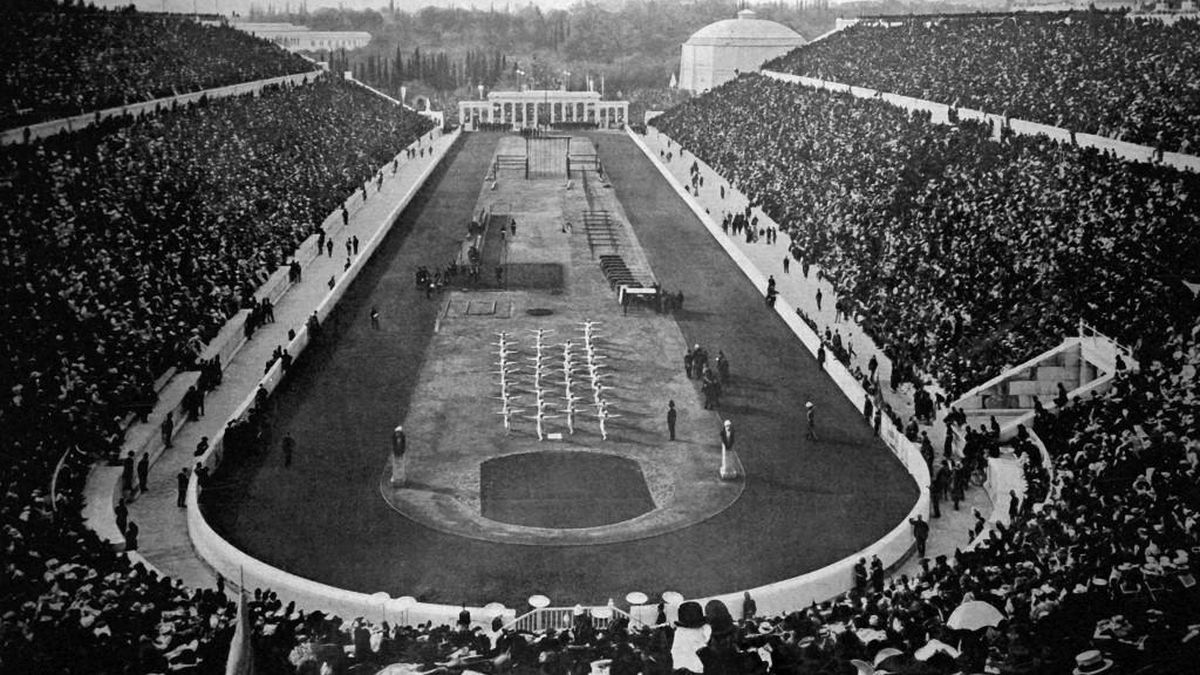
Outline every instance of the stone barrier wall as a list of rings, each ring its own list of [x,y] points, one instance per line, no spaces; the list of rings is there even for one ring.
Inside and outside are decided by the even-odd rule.
[[[901,564],[915,545],[907,519],[917,516],[928,517],[930,475],[918,447],[910,441],[885,416],[880,429],[881,438],[913,478],[919,490],[919,496],[908,515],[883,537],[863,550],[825,567],[793,578],[746,590],[751,594],[762,614],[780,614],[826,600],[850,589],[853,582],[853,566],[859,557],[878,556],[887,569]],[[767,278],[721,229],[719,224],[696,201],[635,132],[627,130],[628,135],[660,172],[727,253],[757,288],[766,287]],[[825,371],[855,407],[861,409],[867,397],[866,392],[845,366],[835,359],[825,361]],[[774,310],[815,358],[819,342],[818,336],[796,313],[793,307],[781,297],[776,302]],[[735,616],[739,616],[743,590],[713,597],[722,600]],[[648,605],[633,608],[631,614],[644,622],[653,623],[658,607]],[[771,226],[775,223],[760,219],[761,226]]]
[[[246,588],[270,588],[285,602],[295,602],[299,608],[334,613],[348,620],[360,616],[371,620],[410,625],[430,621],[436,624],[454,624],[462,606],[415,602],[410,599],[395,599],[382,592],[371,594],[349,591],[307,579],[266,564],[241,551],[217,533],[205,519],[199,507],[197,482],[193,474],[187,493],[187,515],[190,540],[198,555],[220,575],[234,583],[243,578]],[[388,233],[391,224],[424,184],[461,133],[455,130],[438,149],[437,161],[431,162],[388,216],[388,225],[379,229],[364,245],[361,254],[314,310],[321,321],[325,321]],[[213,472],[220,463],[224,450],[222,433],[212,439],[210,450],[199,460]],[[477,625],[488,625],[493,616],[502,616],[509,620],[516,616],[514,609],[490,610],[480,607],[469,608]],[[259,382],[269,393],[275,390],[284,376],[280,362],[276,362]],[[296,357],[306,348],[311,338],[305,326],[285,348]],[[234,419],[244,416],[253,405],[255,395],[252,391],[235,410]],[[381,468],[386,458],[381,452]]]

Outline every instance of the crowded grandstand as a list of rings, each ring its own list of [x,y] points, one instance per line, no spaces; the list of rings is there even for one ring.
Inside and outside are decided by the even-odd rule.
[[[245,33],[180,17],[28,1],[3,10],[5,129],[243,82],[305,73],[303,83],[268,84],[250,95],[208,98],[115,117],[0,148],[6,401],[1,404],[5,584],[0,592],[0,671],[16,673],[209,673],[250,657],[256,673],[646,673],[1188,673],[1200,657],[1200,606],[1195,577],[1200,558],[1200,300],[1200,175],[1157,163],[1137,163],[1097,150],[970,121],[942,124],[883,102],[748,74],[666,111],[651,124],[742,192],[781,228],[797,266],[816,265],[837,291],[839,305],[891,359],[894,390],[938,382],[950,399],[1056,345],[1084,320],[1128,347],[1142,367],[1120,370],[1108,391],[1039,406],[1032,426],[1013,439],[970,428],[939,400],[934,424],[957,428],[976,457],[1010,446],[1021,462],[1026,495],[974,544],[920,563],[914,574],[856,573],[835,597],[766,616],[716,600],[660,606],[656,620],[592,620],[601,613],[578,605],[565,625],[538,629],[463,611],[455,624],[398,624],[297,606],[270,588],[241,588],[235,578],[201,589],[159,574],[137,554],[137,530],[116,514],[127,543],[120,552],[83,521],[85,483],[92,465],[120,465],[126,435],[158,397],[156,381],[173,372],[201,372],[191,412],[221,383],[221,363],[203,360],[204,349],[240,311],[273,321],[256,291],[281,269],[298,278],[297,250],[315,238],[334,255],[321,225],[351,198],[366,201],[395,159],[436,127],[430,119]],[[1191,154],[1200,142],[1200,23],[1185,19],[1169,25],[1106,13],[1076,12],[864,22],[782,56],[768,68],[1011,116]],[[1000,610],[1003,619],[971,630],[952,620],[958,607],[978,600]],[[871,372],[859,374],[868,389],[884,387]]]

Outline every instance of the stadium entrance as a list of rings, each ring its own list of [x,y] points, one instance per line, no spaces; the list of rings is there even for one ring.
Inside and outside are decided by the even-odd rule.
[[[597,91],[527,90],[489,93],[485,101],[459,101],[459,118],[465,130],[541,128],[551,127],[566,128],[618,128],[628,121],[628,101],[603,101]]]

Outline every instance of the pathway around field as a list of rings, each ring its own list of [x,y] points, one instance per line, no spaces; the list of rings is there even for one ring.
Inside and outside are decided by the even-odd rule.
[[[308,578],[353,590],[415,596],[426,601],[482,603],[497,600],[518,608],[531,593],[544,592],[557,603],[602,602],[637,589],[653,594],[670,589],[695,597],[753,587],[802,574],[848,556],[889,532],[910,508],[917,495],[912,480],[782,322],[763,308],[760,295],[630,140],[621,134],[594,134],[616,190],[588,184],[592,201],[620,202],[653,273],[668,290],[685,289],[685,309],[674,316],[683,339],[725,352],[732,362],[732,381],[719,411],[680,410],[679,433],[716,449],[719,418],[732,418],[740,431],[738,445],[748,474],[746,491],[731,507],[695,526],[639,541],[592,546],[521,546],[477,541],[432,530],[395,515],[378,493],[378,479],[389,450],[390,430],[409,410],[442,300],[414,292],[412,280],[416,265],[451,260],[473,212],[497,136],[469,133],[455,159],[430,181],[426,200],[410,207],[396,228],[407,234],[390,236],[342,301],[337,339],[305,355],[276,395],[276,440],[291,432],[299,442],[294,466],[284,469],[277,445],[228,467],[223,503],[209,502],[210,521],[234,544],[262,560]],[[818,402],[823,433],[820,442],[805,442],[796,415],[807,399]],[[563,236],[553,221],[518,225],[517,243]],[[379,306],[384,326],[373,331],[367,317],[372,305]],[[682,369],[682,352],[653,367]],[[500,299],[504,293],[479,292],[479,298]],[[630,326],[648,319],[629,313]]]
[[[353,235],[365,242],[387,223],[385,219],[435,157],[435,153],[426,151],[423,155],[402,161],[395,176],[386,170],[381,189],[370,193],[367,201],[352,199],[348,226],[326,226],[334,246],[334,257],[320,255],[303,267],[303,281],[293,285],[275,305],[275,322],[260,327],[226,366],[220,386],[206,396],[204,417],[181,426],[172,444],[153,464],[150,471],[149,490],[129,502],[129,521],[137,523],[140,529],[138,553],[163,572],[191,587],[212,587],[216,581],[215,573],[196,555],[189,540],[185,509],[177,506],[176,476],[183,467],[191,468],[195,461],[193,452],[202,437],[215,437],[238,407],[255,389],[263,373],[263,368],[276,346],[288,344],[287,330],[302,328],[305,320],[329,291],[327,280],[342,274],[345,259],[344,242]],[[452,137],[440,136],[431,145],[442,149],[452,141]],[[231,486],[217,484],[211,488],[215,496],[228,491]],[[431,147],[427,138],[422,147]],[[158,419],[157,410],[150,419]]]
[[[774,275],[780,296],[792,306],[801,310],[816,323],[816,329],[821,335],[828,329],[839,334],[856,349],[849,366],[867,372],[869,359],[874,355],[878,364],[877,372],[883,398],[905,422],[913,415],[912,385],[905,383],[897,391],[888,387],[892,369],[891,359],[883,353],[856,323],[838,315],[835,306],[837,295],[831,283],[819,276],[820,265],[812,263],[807,276],[803,274],[799,261],[792,260],[788,271],[784,272],[783,261],[789,254],[790,238],[782,232],[779,240],[768,245],[764,237],[748,244],[743,236],[727,235],[728,239],[765,275]],[[690,152],[681,152],[679,145],[651,128],[643,138],[652,151],[659,151],[659,161],[685,186],[691,186],[690,168],[696,162],[705,180],[693,197],[719,224],[726,213],[737,214],[748,206],[747,198]],[[940,555],[952,556],[956,549],[965,546],[970,528],[974,526],[973,510],[978,510],[987,518],[993,507],[984,489],[970,486],[957,511],[947,499],[938,518],[932,518],[926,556],[933,559]],[[935,471],[941,464],[946,425],[939,422],[932,425],[920,425],[921,430],[929,434],[935,450]],[[895,574],[911,574],[920,569],[918,556],[913,555],[895,570]],[[768,218],[759,208],[751,211],[765,222]],[[823,297],[818,305],[817,293]]]

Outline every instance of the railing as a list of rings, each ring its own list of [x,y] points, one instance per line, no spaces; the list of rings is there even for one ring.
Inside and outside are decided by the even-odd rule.
[[[533,610],[514,619],[503,628],[507,630],[538,632],[553,628],[557,630],[570,627],[579,608],[567,607],[548,607]],[[598,630],[605,630],[618,618],[627,619],[631,627],[644,625],[642,621],[623,610],[614,606],[583,607],[584,616],[591,618],[592,626]]]
[[[1128,348],[1117,340],[1100,331],[1090,324],[1080,319],[1078,322],[1078,329],[1079,337],[1090,339],[1102,339],[1107,341],[1115,347],[1116,351],[1120,353],[1129,364],[1134,364],[1134,359],[1132,350]]]

